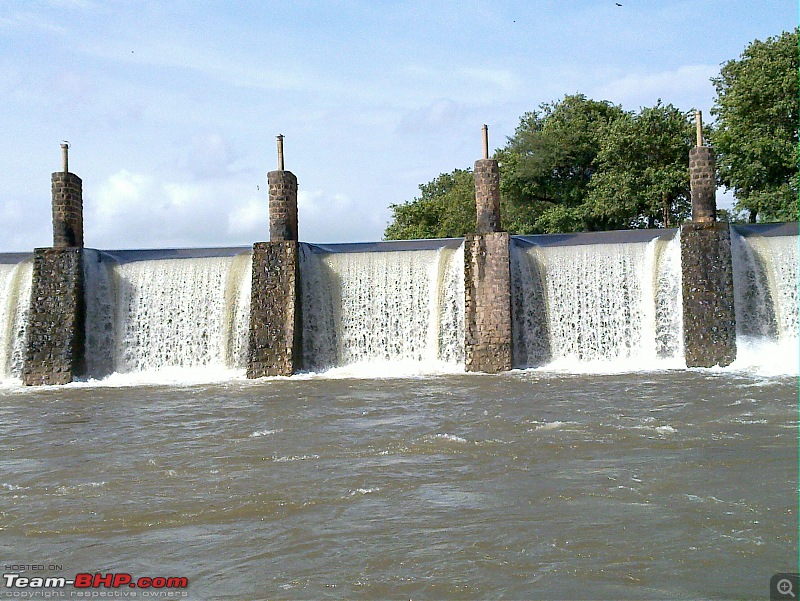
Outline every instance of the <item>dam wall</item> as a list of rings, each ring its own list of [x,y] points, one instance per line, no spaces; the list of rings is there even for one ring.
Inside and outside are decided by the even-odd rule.
[[[249,247],[131,250],[96,250],[83,248],[81,179],[68,172],[64,148],[64,171],[53,174],[53,246],[28,253],[0,254],[0,379],[19,378],[25,385],[66,384],[77,378],[103,378],[112,374],[171,369],[234,369],[254,378],[362,366],[370,373],[376,365],[492,373],[518,368],[610,362],[627,366],[712,367],[732,364],[741,341],[776,340],[796,344],[798,324],[798,224],[729,225],[715,220],[713,154],[701,145],[691,153],[692,220],[675,229],[513,236],[501,230],[499,167],[487,152],[475,165],[476,231],[465,238],[369,243],[309,244],[298,241],[297,177],[283,168],[281,137],[279,169],[268,173],[270,239]]]

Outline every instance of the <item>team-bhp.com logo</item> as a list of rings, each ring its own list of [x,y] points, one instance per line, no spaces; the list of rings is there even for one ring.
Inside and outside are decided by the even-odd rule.
[[[142,577],[135,579],[128,573],[116,573],[100,574],[80,573],[70,580],[64,577],[33,577],[23,576],[18,573],[6,573],[3,577],[6,588],[25,589],[63,589],[69,587],[73,587],[77,589],[118,588],[126,587],[144,589],[187,589],[189,580],[185,577]]]

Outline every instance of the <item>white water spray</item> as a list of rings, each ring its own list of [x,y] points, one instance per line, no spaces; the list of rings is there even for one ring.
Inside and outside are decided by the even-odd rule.
[[[94,375],[106,375],[109,370],[122,373],[177,367],[187,368],[209,366],[242,368],[245,364],[249,317],[251,255],[244,254],[235,257],[147,260],[119,264],[106,262],[104,267],[88,267],[88,273],[92,279],[86,304],[96,307],[87,326],[87,362]],[[114,358],[108,366],[107,356]],[[113,304],[113,316],[108,308]]]
[[[24,354],[24,346],[31,291],[32,260],[27,260],[17,264],[0,264],[0,380],[21,377]]]
[[[750,368],[754,367],[763,373],[796,373],[798,361],[798,281],[800,277],[798,270],[798,238],[794,236],[761,236],[754,234],[745,237],[733,231],[731,237],[734,286],[734,294],[737,328],[737,360],[734,367]]]
[[[680,280],[680,243],[676,236],[669,240],[656,239],[649,242],[531,247],[513,249],[512,256],[514,291],[514,349],[518,366],[536,366],[555,362],[560,364],[608,361],[644,364],[664,359],[680,359],[682,355],[682,324]]]
[[[303,305],[304,361],[306,368],[315,370],[360,363],[393,362],[409,362],[431,367],[440,363],[463,364],[463,331],[464,314],[463,245],[457,250],[449,249],[370,252],[314,253],[307,249],[302,253],[301,274]]]

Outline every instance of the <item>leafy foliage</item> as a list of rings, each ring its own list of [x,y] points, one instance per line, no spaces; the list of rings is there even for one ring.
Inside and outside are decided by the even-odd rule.
[[[616,120],[605,128],[597,161],[597,171],[590,183],[587,204],[595,216],[614,229],[666,227],[673,226],[690,217],[691,207],[688,162],[688,155],[693,143],[694,129],[688,115],[670,104],[665,105],[659,100],[656,106],[642,109],[638,115],[626,114],[626,118]]]
[[[419,186],[422,195],[410,202],[390,206],[393,212],[393,218],[384,235],[386,239],[408,239],[462,237],[475,229],[476,213],[473,176],[471,170],[456,169],[451,174],[441,174],[431,182]]]
[[[750,221],[796,221],[798,217],[798,120],[800,116],[798,93],[798,70],[800,66],[798,55],[798,29],[763,42],[756,40],[747,47],[739,59],[729,61],[722,66],[719,77],[712,79],[718,93],[712,112],[716,117],[716,125],[711,134],[711,141],[717,155],[719,181],[733,191],[737,201],[736,209],[749,211]]]
[[[605,130],[617,121],[626,117],[626,113],[618,106],[605,101],[591,100],[582,95],[571,95],[558,102],[541,105],[540,110],[525,114],[507,146],[496,154],[502,169],[501,190],[518,208],[527,208],[529,228],[534,232],[571,231],[605,229],[608,225],[602,216],[587,209],[586,202],[590,183],[597,169],[597,160]]]

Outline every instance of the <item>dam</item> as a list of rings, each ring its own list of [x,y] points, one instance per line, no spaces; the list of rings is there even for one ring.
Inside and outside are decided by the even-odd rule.
[[[98,250],[83,247],[81,179],[66,171],[53,173],[54,248],[0,255],[0,380],[21,380],[27,384],[54,384],[118,374],[189,368],[245,370],[250,378],[358,367],[380,374],[402,365],[414,372],[504,371],[508,369],[613,364],[619,369],[708,367],[731,364],[740,349],[767,344],[796,348],[798,327],[798,224],[731,225],[716,221],[715,207],[700,206],[702,178],[693,176],[693,221],[679,228],[571,234],[510,236],[499,228],[499,173],[496,162],[487,157],[476,162],[477,233],[468,238],[347,244],[310,244],[297,241],[296,176],[282,169],[269,173],[270,241],[247,247],[194,249]],[[714,169],[703,146],[696,147],[692,172]]]

